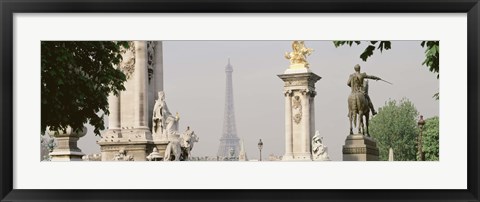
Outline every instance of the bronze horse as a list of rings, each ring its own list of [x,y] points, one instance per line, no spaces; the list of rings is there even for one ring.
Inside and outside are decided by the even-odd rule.
[[[364,91],[352,91],[348,98],[348,105],[349,111],[348,115],[350,122],[350,134],[353,135],[352,121],[355,127],[357,127],[357,118],[358,116],[359,123],[358,130],[358,134],[361,134],[369,136],[369,132],[368,128],[369,124],[369,118],[370,110],[368,101],[365,96],[365,92],[368,92],[368,81],[364,81]],[[363,120],[363,119],[365,116],[365,124]]]

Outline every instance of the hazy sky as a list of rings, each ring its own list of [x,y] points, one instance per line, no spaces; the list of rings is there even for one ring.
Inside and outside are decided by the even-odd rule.
[[[289,67],[289,61],[284,58],[284,53],[291,50],[291,41],[163,41],[164,59],[164,88],[169,109],[173,113],[180,112],[180,131],[184,131],[187,126],[191,127],[201,139],[192,150],[193,156],[216,156],[220,138],[222,134],[225,96],[225,68],[229,57],[234,70],[233,75],[234,99],[237,131],[238,136],[244,140],[247,156],[251,159],[258,159],[259,153],[257,146],[259,138],[264,142],[262,157],[266,158],[269,154],[284,155],[284,106],[283,81],[276,76],[283,73]],[[393,83],[392,85],[379,81],[371,81],[369,91],[370,96],[376,109],[383,106],[389,99],[399,100],[404,97],[413,102],[419,113],[427,118],[439,115],[439,102],[432,98],[433,94],[439,91],[439,80],[422,63],[424,59],[424,49],[420,45],[420,41],[393,41],[391,50],[381,53],[377,50],[365,63],[358,57],[367,45],[335,47],[331,41],[305,41],[306,46],[315,50],[307,59],[313,72],[323,78],[316,83],[315,112],[315,127],[320,133],[329,151],[330,159],[335,160],[342,160],[342,146],[349,131],[347,100],[350,90],[346,83],[350,74],[354,72],[353,68],[355,64],[360,64],[363,72],[380,77]],[[100,148],[94,141],[100,138],[94,136],[90,128],[88,134],[79,140],[79,147],[87,154],[100,152]]]

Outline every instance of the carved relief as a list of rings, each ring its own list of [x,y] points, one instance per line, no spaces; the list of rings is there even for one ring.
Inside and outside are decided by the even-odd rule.
[[[115,154],[114,158],[111,160],[118,161],[134,161],[134,157],[130,155],[127,155],[127,153],[124,148],[123,148],[119,150],[117,154]]]
[[[308,89],[304,89],[302,90],[301,91],[302,95],[308,95],[312,97],[315,97],[316,93],[316,91]]]
[[[344,146],[343,150],[343,154],[367,154],[367,150],[368,152],[368,154],[377,155],[379,154],[379,151],[377,149],[365,147],[353,147],[345,148]]]
[[[135,68],[135,64],[136,60],[135,55],[135,45],[134,41],[130,41],[129,44],[129,48],[127,49],[123,49],[122,52],[122,56],[123,60],[120,64],[120,68],[124,73],[128,79],[133,75]],[[154,57],[155,53],[154,49],[155,47],[155,42],[153,41],[148,41],[147,44],[147,66],[149,82],[153,76],[154,65]]]
[[[127,49],[123,49],[122,52],[123,52],[122,55],[123,60],[122,61],[120,64],[120,68],[124,73],[126,75],[127,79],[133,74],[135,67],[135,46],[133,41],[132,41],[130,42],[129,43],[129,48]]]
[[[293,111],[293,119],[297,125],[298,124],[299,124],[302,118],[302,108],[301,101],[299,96],[294,96],[292,107]]]
[[[155,45],[155,41],[147,41],[147,62],[148,76],[149,82],[150,82],[153,76],[154,64]]]
[[[286,86],[304,86],[308,85],[308,81],[306,80],[297,80],[293,81],[290,81],[286,82]]]

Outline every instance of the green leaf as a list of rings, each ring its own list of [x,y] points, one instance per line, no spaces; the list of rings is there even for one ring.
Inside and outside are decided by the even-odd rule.
[[[369,56],[373,55],[373,51],[375,50],[375,46],[371,45],[369,45],[360,56],[360,57],[363,61],[367,61],[368,57],[371,57]]]

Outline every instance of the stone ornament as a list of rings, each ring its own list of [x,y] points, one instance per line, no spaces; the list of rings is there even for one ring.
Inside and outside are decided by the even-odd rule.
[[[133,156],[129,155],[127,155],[127,153],[124,148],[120,149],[118,153],[116,154],[115,155],[113,159],[115,161],[134,161],[134,160]]]
[[[350,148],[343,148],[342,151],[343,154],[372,154],[378,156],[379,154],[378,150],[376,148],[362,147],[354,147]]]
[[[149,82],[150,82],[153,76],[154,64],[155,66],[154,62],[155,58],[154,59],[155,51],[155,41],[147,41],[147,62],[148,76]]]
[[[292,46],[293,51],[291,52],[286,52],[285,54],[285,58],[290,60],[290,69],[303,68],[308,68],[309,64],[306,60],[306,56],[310,55],[313,51],[313,49],[305,47],[304,41],[293,41]]]
[[[284,96],[288,96],[289,97],[293,96],[293,91],[291,90],[285,90],[284,92]]]
[[[127,49],[123,49],[122,52],[122,56],[123,60],[120,63],[120,68],[124,73],[128,79],[132,76],[135,70],[135,46],[134,41],[130,41],[129,44],[129,48]],[[147,63],[148,77],[149,81],[152,79],[155,62],[155,41],[147,41]]]
[[[62,129],[55,130],[51,130],[50,127],[47,127],[47,132],[49,136],[54,138],[56,142],[55,146],[51,147],[54,149],[49,153],[52,161],[76,161],[80,160],[84,154],[81,150],[77,145],[79,138],[85,136],[87,132],[87,128],[85,127],[75,130],[72,127],[68,126],[66,128]]]
[[[288,82],[288,86],[304,86],[308,85],[308,81],[306,80],[302,80],[298,81],[290,81]]]
[[[316,95],[316,91],[308,89],[304,89],[302,90],[301,91],[302,95],[308,95],[312,97],[314,97]]]
[[[152,153],[151,153],[145,158],[149,161],[158,161],[164,158],[162,157],[164,156],[161,156],[156,147],[154,147]]]
[[[120,68],[124,73],[126,75],[127,79],[129,79],[133,73],[135,69],[135,45],[133,41],[130,41],[129,44],[129,48],[127,49],[123,49],[122,57],[123,59],[120,63]]]
[[[293,119],[297,125],[298,124],[299,124],[302,118],[302,106],[301,101],[299,96],[294,96],[292,107],[293,111]]]

